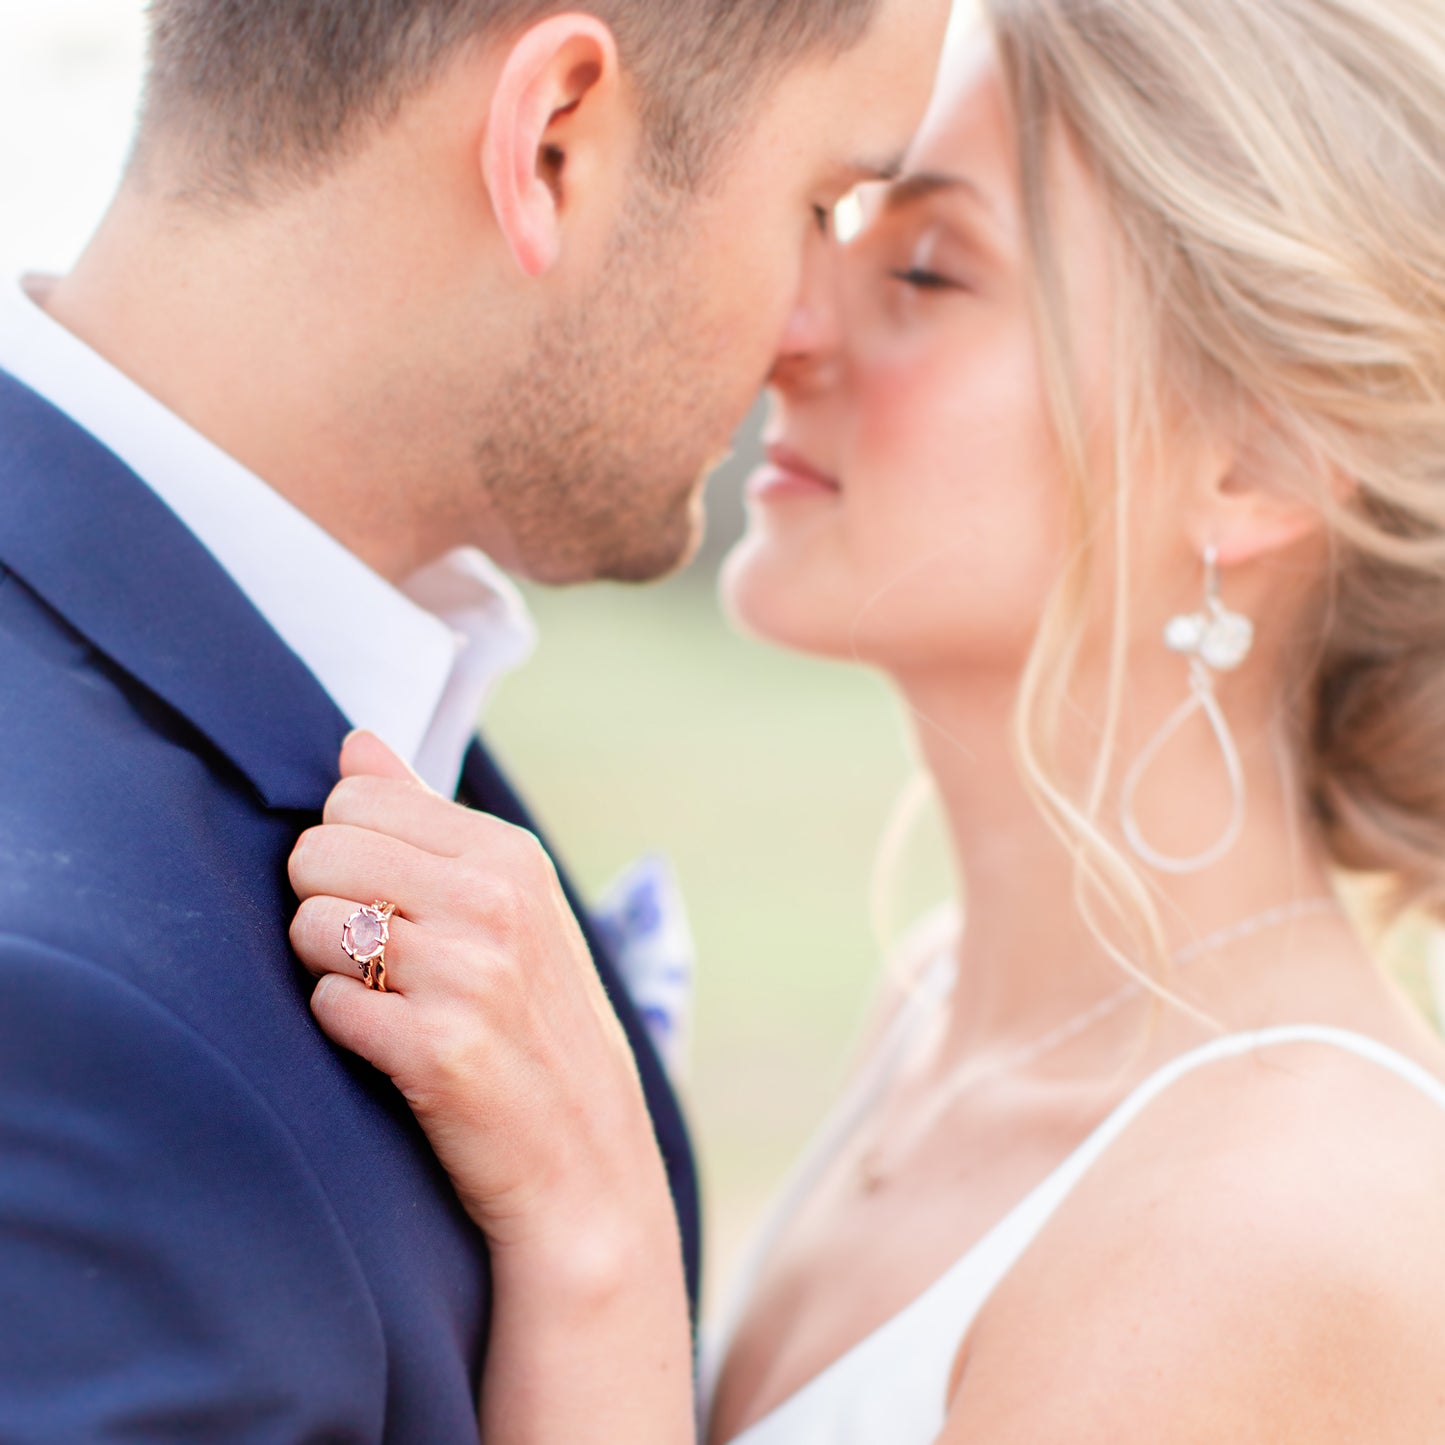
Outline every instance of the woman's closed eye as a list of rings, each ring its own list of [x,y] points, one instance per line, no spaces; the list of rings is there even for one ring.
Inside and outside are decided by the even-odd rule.
[[[889,245],[880,259],[896,262],[886,270],[889,278],[913,290],[923,292],[961,292],[973,289],[968,282],[967,249],[945,228],[935,224],[910,237],[904,246]]]
[[[891,278],[917,290],[933,291],[962,290],[968,289],[963,283],[929,270],[917,267],[912,267],[888,272]]]

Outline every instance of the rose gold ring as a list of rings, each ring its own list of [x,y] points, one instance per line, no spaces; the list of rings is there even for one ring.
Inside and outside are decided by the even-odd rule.
[[[385,954],[390,935],[390,922],[396,911],[395,905],[378,899],[372,906],[363,906],[351,915],[343,927],[341,947],[359,967],[363,981],[374,991],[387,992]]]

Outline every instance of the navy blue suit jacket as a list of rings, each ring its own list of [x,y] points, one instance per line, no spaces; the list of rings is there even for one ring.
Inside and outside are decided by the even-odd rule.
[[[308,1014],[310,982],[288,947],[287,856],[332,789],[346,719],[215,561],[140,479],[58,411],[0,372],[0,1440],[6,1445],[67,1445],[71,1442],[459,1445],[476,1440],[475,1400],[489,1315],[485,1250],[401,1099],[386,1079],[329,1044]],[[697,1278],[697,1196],[683,1123],[654,1054],[595,937],[588,940],[635,1049],[672,1180],[692,1284]],[[479,744],[468,757],[463,794],[475,805],[530,828],[522,807]]]

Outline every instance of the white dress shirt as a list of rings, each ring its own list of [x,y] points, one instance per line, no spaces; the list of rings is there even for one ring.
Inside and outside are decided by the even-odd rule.
[[[26,283],[0,295],[0,365],[86,430],[139,476],[200,540],[356,727],[374,731],[441,793],[452,795],[483,704],[502,675],[527,659],[535,645],[535,628],[517,587],[476,549],[460,549],[419,573],[399,589],[380,576],[276,491],[187,424],[49,316],[32,297],[42,283]]]

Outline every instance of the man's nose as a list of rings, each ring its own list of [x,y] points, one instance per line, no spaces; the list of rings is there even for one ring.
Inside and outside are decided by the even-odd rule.
[[[835,380],[844,341],[839,288],[839,248],[832,240],[821,242],[812,249],[806,263],[797,300],[784,332],[772,373],[772,384],[786,390],[809,391],[822,389]]]

